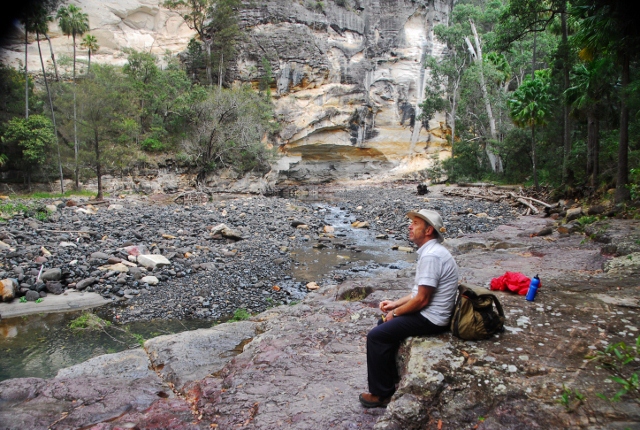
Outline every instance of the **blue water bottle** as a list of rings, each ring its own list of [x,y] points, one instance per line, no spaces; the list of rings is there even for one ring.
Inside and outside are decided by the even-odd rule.
[[[529,301],[534,301],[540,282],[538,275],[536,275],[531,281],[530,286],[526,295],[526,300]]]

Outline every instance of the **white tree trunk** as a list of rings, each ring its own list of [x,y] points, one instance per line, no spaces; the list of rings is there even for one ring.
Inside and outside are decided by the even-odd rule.
[[[63,172],[62,170],[60,150],[59,142],[55,117],[50,88],[49,89],[46,73],[45,67],[42,55],[39,37],[39,33],[36,32],[37,43],[43,75],[44,80],[46,89],[48,96],[51,110],[52,118],[52,122],[54,130],[54,134],[56,138],[56,144],[58,159],[58,163],[60,178],[61,193],[64,194]]]
[[[483,60],[480,40],[475,25],[472,20],[469,20],[474,37],[476,52],[475,60],[479,67],[480,83],[482,93],[489,122],[491,140],[498,141],[495,122],[483,72]],[[491,144],[486,144],[486,152],[490,161],[491,167],[493,172],[502,172],[503,170],[501,158],[493,152],[493,148]],[[467,38],[467,42],[470,46],[470,42]]]

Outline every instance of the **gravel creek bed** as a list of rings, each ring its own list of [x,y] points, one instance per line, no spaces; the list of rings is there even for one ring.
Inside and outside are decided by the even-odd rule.
[[[0,225],[0,238],[3,247],[0,271],[0,279],[14,278],[18,281],[21,295],[39,293],[41,297],[75,287],[97,292],[114,303],[110,310],[117,321],[124,322],[162,318],[219,320],[231,316],[236,309],[243,308],[254,314],[274,305],[300,300],[307,292],[306,283],[291,277],[291,270],[297,263],[291,255],[291,249],[308,249],[321,242],[325,247],[358,248],[356,244],[324,232],[326,205],[338,206],[344,213],[344,222],[367,221],[371,234],[407,241],[407,211],[421,207],[438,210],[444,217],[448,237],[457,237],[468,233],[490,231],[512,219],[515,214],[510,206],[481,201],[447,198],[435,195],[417,196],[415,185],[389,185],[339,189],[331,186],[320,191],[319,200],[327,203],[275,197],[245,196],[190,206],[155,203],[145,196],[126,196],[95,206],[95,214],[90,206],[66,206],[67,200],[10,201],[30,205],[57,204],[57,209],[45,223],[19,214]],[[129,262],[126,247],[136,246],[149,254],[159,254],[170,260],[170,265],[149,270]],[[369,270],[350,270],[348,262],[340,267],[328,267],[317,284],[337,283],[354,276],[366,276]],[[158,279],[155,286],[142,281],[150,275]],[[229,229],[220,233],[215,227],[224,223]],[[41,270],[46,282],[36,281]],[[78,198],[77,204],[87,203]],[[129,264],[123,270],[122,262]]]

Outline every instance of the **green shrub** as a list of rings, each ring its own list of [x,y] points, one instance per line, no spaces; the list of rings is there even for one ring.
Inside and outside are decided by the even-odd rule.
[[[111,325],[111,322],[102,319],[96,315],[89,312],[84,312],[80,317],[76,318],[70,322],[69,327],[73,330],[100,330],[105,328]]]
[[[251,314],[245,309],[239,308],[234,312],[233,317],[229,320],[232,322],[236,322],[246,320],[251,317]]]
[[[640,400],[640,381],[639,377],[640,345],[640,337],[638,337],[634,344],[628,345],[624,342],[620,342],[608,346],[602,351],[596,351],[594,355],[588,358],[594,361],[601,363],[601,368],[605,369],[610,372],[609,380],[619,384],[620,388],[610,399],[603,394],[597,394],[600,398],[611,401],[618,401],[623,396],[629,396],[637,400]]]
[[[599,220],[597,216],[582,216],[576,220],[577,223],[583,227],[589,224],[591,224]]]
[[[147,138],[141,142],[141,145],[142,149],[148,152],[158,152],[162,151],[166,148],[164,144],[158,140],[154,138]]]

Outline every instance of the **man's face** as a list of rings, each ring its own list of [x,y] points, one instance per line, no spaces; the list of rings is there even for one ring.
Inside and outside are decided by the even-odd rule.
[[[419,246],[423,244],[428,235],[430,227],[425,221],[418,217],[414,217],[409,227],[409,240]]]

